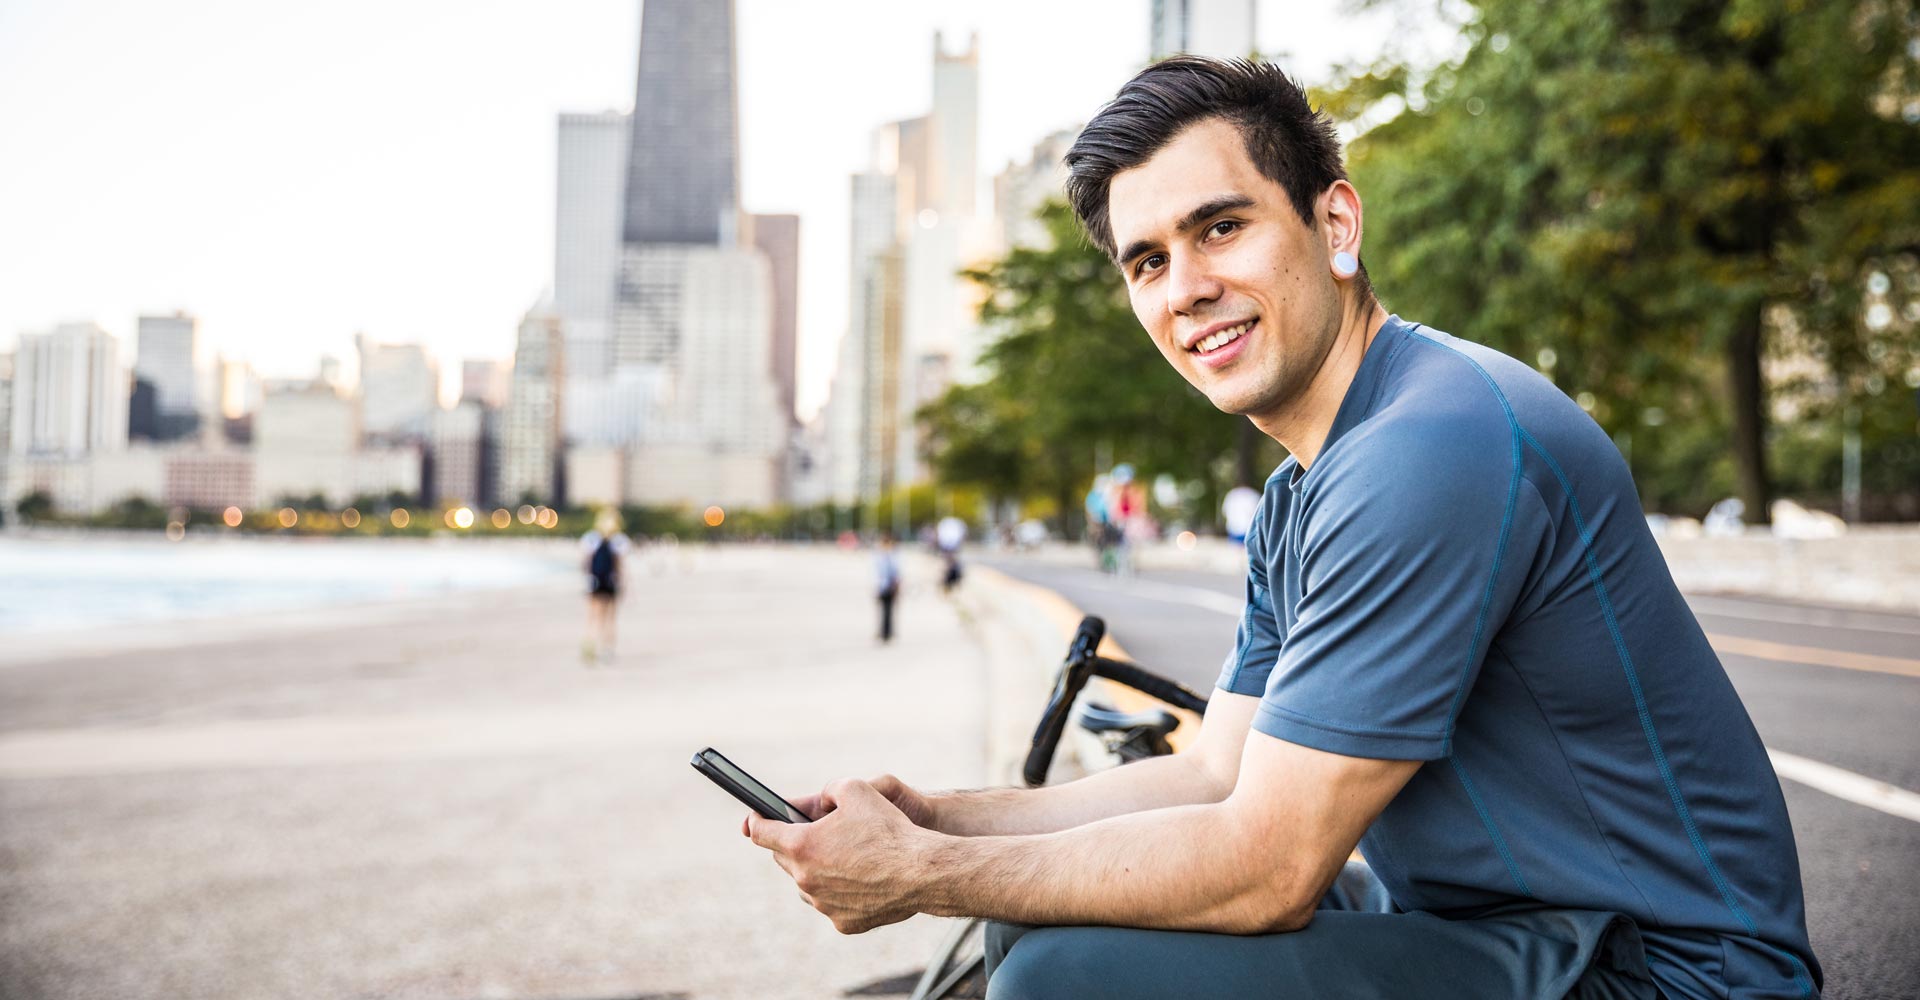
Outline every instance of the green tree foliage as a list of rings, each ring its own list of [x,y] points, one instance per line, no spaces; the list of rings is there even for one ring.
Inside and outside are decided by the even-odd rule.
[[[1098,455],[1133,463],[1149,476],[1162,473],[1206,484],[1207,510],[1220,493],[1221,460],[1235,452],[1237,418],[1219,412],[1166,363],[1131,311],[1122,281],[1109,259],[1085,240],[1071,211],[1056,200],[1038,213],[1052,240],[1048,248],[1020,247],[966,275],[987,290],[980,320],[1000,333],[981,358],[987,377],[979,384],[957,386],[919,412],[928,437],[928,456],[943,483],[977,486],[991,498],[1047,498],[1070,517],[1081,509],[1080,497],[1096,472]]]
[[[1767,444],[1803,462],[1806,433],[1769,434],[1766,363],[1790,370],[1798,363],[1822,373],[1799,418],[1825,421],[1907,379],[1920,359],[1915,343],[1920,281],[1907,281],[1920,240],[1920,18],[1914,0],[1469,0],[1468,49],[1460,60],[1417,80],[1407,66],[1381,66],[1325,97],[1334,113],[1360,118],[1396,111],[1350,145],[1350,169],[1367,205],[1367,264],[1389,307],[1538,363],[1631,452],[1650,502],[1693,506],[1732,485],[1761,518],[1774,487]],[[1886,401],[1869,406],[1888,433],[1876,465],[1914,492],[1920,469],[1910,398],[1900,420]],[[1702,427],[1727,435],[1717,449],[1699,434]],[[1876,315],[1870,297],[1894,300]],[[1896,287],[1874,294],[1892,273]]]

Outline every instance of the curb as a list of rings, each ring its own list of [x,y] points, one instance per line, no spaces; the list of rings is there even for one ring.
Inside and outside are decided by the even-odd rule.
[[[1032,740],[1032,731],[1049,694],[1062,657],[1084,613],[1056,591],[1011,577],[989,567],[974,565],[955,594],[956,605],[985,650],[988,659],[986,752],[989,782],[1021,785],[1021,769]],[[1116,764],[1098,737],[1070,724],[1054,761],[1055,780],[1066,780]],[[1169,707],[1145,695],[1097,678],[1091,680],[1076,702],[1098,701],[1126,712]],[[1170,708],[1183,722],[1169,739],[1178,750],[1188,745],[1198,730],[1198,716]],[[1097,652],[1113,659],[1131,658],[1111,636],[1104,638]]]

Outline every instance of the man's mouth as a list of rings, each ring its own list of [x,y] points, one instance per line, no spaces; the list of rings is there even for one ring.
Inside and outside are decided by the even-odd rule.
[[[1232,344],[1250,331],[1257,322],[1257,317],[1231,327],[1220,330],[1196,342],[1189,350],[1195,354],[1206,355]]]

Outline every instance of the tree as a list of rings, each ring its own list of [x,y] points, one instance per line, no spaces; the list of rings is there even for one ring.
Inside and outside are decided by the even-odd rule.
[[[1119,274],[1103,253],[1086,241],[1066,204],[1054,200],[1037,212],[1051,239],[1048,247],[1015,247],[1003,257],[965,274],[987,290],[980,321],[1001,332],[980,359],[988,377],[978,385],[955,387],[918,414],[929,439],[929,458],[943,482],[976,485],[994,496],[1046,497],[1056,503],[1067,521],[1081,508],[1080,496],[1096,472],[1097,453],[1133,463],[1145,471],[1205,482],[1209,499],[1221,495],[1215,463],[1234,450],[1236,417],[1221,413],[1167,364],[1133,315]]]
[[[1888,324],[1870,330],[1863,298],[1872,279],[1920,251],[1920,74],[1911,55],[1920,27],[1914,0],[1683,0],[1654,4],[1636,0],[1471,0],[1465,56],[1417,81],[1407,67],[1380,66],[1327,96],[1334,111],[1354,118],[1405,101],[1398,112],[1351,143],[1350,168],[1367,204],[1368,267],[1383,292],[1419,317],[1539,363],[1617,436],[1712,414],[1728,429],[1734,477],[1751,516],[1764,519],[1773,488],[1768,459],[1766,360],[1769,334],[1799,330],[1801,348],[1836,375],[1842,395],[1870,382],[1862,367],[1917,361],[1912,310],[1893,309],[1898,351],[1869,358],[1868,344],[1886,337]],[[1718,357],[1717,376],[1702,363]]]

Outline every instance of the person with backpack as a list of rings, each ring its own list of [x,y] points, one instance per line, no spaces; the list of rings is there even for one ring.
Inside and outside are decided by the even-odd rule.
[[[588,578],[588,633],[582,644],[582,659],[588,666],[611,661],[615,646],[618,598],[623,560],[630,548],[630,540],[621,532],[619,514],[610,507],[598,513],[594,527],[582,537],[580,545]]]

